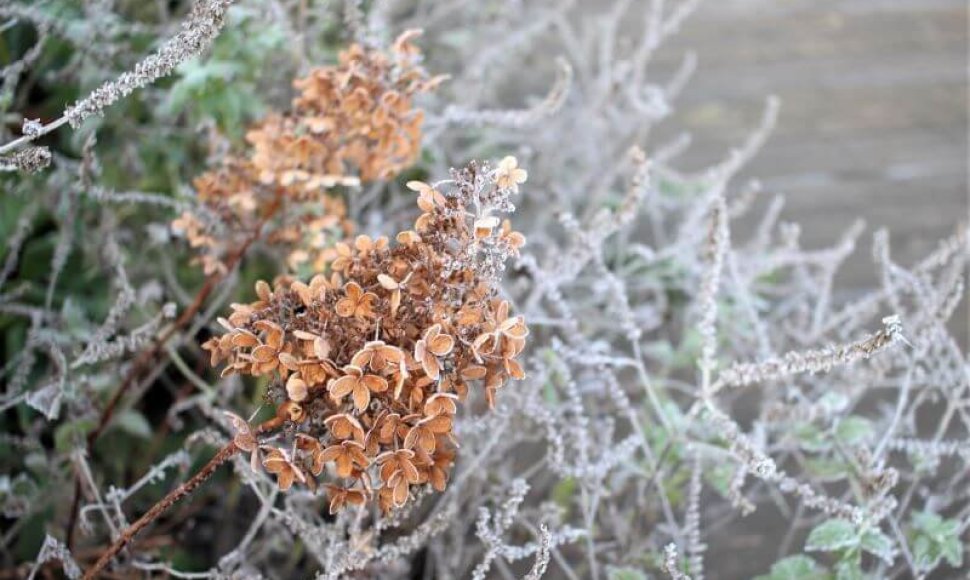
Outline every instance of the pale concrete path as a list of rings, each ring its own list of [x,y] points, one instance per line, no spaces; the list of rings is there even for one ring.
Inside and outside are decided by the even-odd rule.
[[[699,56],[699,70],[681,99],[674,122],[693,132],[695,145],[685,159],[687,166],[698,166],[716,159],[756,121],[766,94],[776,94],[783,100],[778,130],[747,173],[762,178],[767,190],[787,195],[786,218],[803,224],[803,242],[813,246],[831,241],[858,216],[872,228],[887,227],[892,230],[893,254],[905,264],[929,251],[937,239],[950,233],[958,222],[968,218],[967,73],[967,0],[707,0],[660,57],[671,62],[689,47]],[[874,282],[866,246],[843,280],[848,288]]]

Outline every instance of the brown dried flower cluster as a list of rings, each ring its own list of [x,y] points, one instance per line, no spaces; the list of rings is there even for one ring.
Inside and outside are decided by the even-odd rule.
[[[480,385],[490,406],[505,381],[525,376],[517,358],[525,346],[528,330],[522,316],[511,316],[509,303],[496,295],[505,261],[526,241],[491,214],[515,210],[509,199],[527,175],[510,156],[494,169],[473,163],[438,185],[410,181],[422,212],[413,229],[399,233],[394,240],[358,236],[352,245],[338,244],[335,258],[329,265],[329,277],[319,273],[306,283],[284,276],[272,284],[257,282],[255,303],[234,305],[230,317],[219,320],[228,332],[205,343],[214,365],[227,361],[223,373],[272,377],[266,399],[277,406],[277,416],[261,425],[260,432],[282,430],[286,445],[262,446],[247,423],[234,414],[237,446],[253,454],[254,466],[261,451],[263,469],[276,475],[281,490],[299,482],[316,489],[317,477],[327,472],[331,511],[375,497],[384,511],[406,504],[414,485],[444,490],[457,448],[453,419],[472,385]]]
[[[387,53],[355,44],[340,53],[338,65],[317,68],[293,84],[299,91],[288,114],[270,114],[248,132],[246,138],[251,148],[248,156],[229,156],[220,165],[197,178],[194,185],[205,212],[186,212],[172,223],[175,228],[184,233],[193,247],[198,248],[205,273],[225,272],[225,257],[272,220],[263,240],[286,248],[290,267],[306,264],[318,272],[332,257],[333,241],[345,238],[353,233],[353,225],[347,220],[344,200],[334,194],[337,187],[356,187],[362,182],[391,178],[414,162],[420,152],[423,112],[413,106],[414,96],[434,89],[444,77],[429,78],[420,65],[420,52],[411,42],[420,32],[410,31],[401,35]]]

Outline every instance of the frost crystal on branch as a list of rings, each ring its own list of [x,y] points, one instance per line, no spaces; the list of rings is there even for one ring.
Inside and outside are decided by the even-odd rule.
[[[227,11],[235,0],[198,0],[181,29],[174,37],[168,40],[153,54],[138,63],[132,71],[126,72],[115,80],[106,83],[70,107],[65,112],[65,116],[73,128],[78,128],[83,121],[92,115],[99,114],[107,107],[138,89],[150,85],[159,79],[172,73],[178,65],[200,54],[209,47],[224,25]]]
[[[800,352],[794,351],[787,353],[781,358],[771,359],[757,363],[735,363],[720,373],[715,388],[744,386],[750,384],[770,381],[805,373],[812,374],[829,371],[835,367],[848,365],[868,358],[874,354],[891,346],[902,339],[902,327],[897,315],[882,319],[885,327],[874,334],[862,340],[847,344]]]

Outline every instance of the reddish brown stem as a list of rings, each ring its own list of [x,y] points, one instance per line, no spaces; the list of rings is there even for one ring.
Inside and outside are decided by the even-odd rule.
[[[196,294],[192,302],[166,331],[155,340],[151,348],[143,352],[138,356],[105,406],[94,429],[87,435],[87,446],[89,454],[93,449],[94,444],[108,426],[119,403],[124,396],[163,351],[168,341],[179,331],[190,323],[223,278],[222,274],[216,274],[209,277]],[[230,272],[237,266],[253,243],[260,237],[263,227],[279,207],[278,203],[261,221],[251,236],[226,259],[226,271]],[[69,549],[73,549],[73,543],[78,511],[82,492],[80,482],[76,480],[74,497],[67,527],[67,544]]]
[[[169,340],[180,330],[189,324],[204,305],[205,301],[214,290],[222,279],[223,275],[217,274],[209,277],[197,293],[193,301],[167,330],[155,340],[151,349],[142,352],[135,361],[118,388],[109,400],[102,412],[97,425],[88,435],[88,444],[89,450],[106,428],[124,394],[135,384],[142,374],[160,354]],[[226,270],[230,271],[234,269],[249,247],[259,234],[250,237],[236,252],[230,256],[226,263]]]
[[[212,476],[221,465],[239,451],[234,443],[230,442],[219,451],[211,460],[190,479],[165,496],[140,518],[122,532],[120,536],[100,557],[92,567],[87,570],[83,578],[89,580],[96,578],[113,559],[130,543],[139,532],[150,524],[175,504],[195,491],[198,487]]]

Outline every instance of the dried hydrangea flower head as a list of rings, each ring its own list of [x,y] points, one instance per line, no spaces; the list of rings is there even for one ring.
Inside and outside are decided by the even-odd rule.
[[[490,406],[506,380],[524,378],[518,359],[529,332],[522,317],[511,314],[509,303],[498,296],[498,285],[507,260],[526,240],[492,214],[514,211],[510,198],[526,177],[516,173],[514,159],[495,168],[473,163],[438,184],[410,182],[422,211],[413,229],[399,233],[394,241],[358,236],[353,244],[341,244],[327,276],[320,273],[307,282],[281,276],[272,287],[263,281],[256,285],[256,302],[232,305],[233,312],[221,322],[228,332],[205,343],[215,365],[225,361],[224,375],[235,373],[272,378],[266,398],[278,408],[277,417],[260,426],[260,432],[281,428],[284,439],[292,439],[292,448],[265,448],[264,469],[277,475],[281,488],[300,483],[316,488],[316,476],[326,475],[332,510],[375,497],[384,511],[404,505],[415,485],[444,489],[455,455],[454,417],[472,388],[481,388]]]
[[[346,218],[346,205],[338,195],[338,188],[355,188],[363,182],[392,178],[415,161],[420,152],[423,112],[414,106],[415,95],[433,90],[444,77],[430,78],[420,65],[421,52],[411,43],[419,33],[410,30],[399,37],[388,51],[366,48],[356,43],[340,53],[336,66],[318,67],[293,84],[299,92],[288,114],[270,114],[247,133],[246,140],[252,148],[248,156],[231,156],[193,182],[200,202],[206,212],[186,212],[172,223],[200,253],[200,260],[207,273],[224,271],[227,256],[265,223],[270,222],[265,241],[286,248],[291,268],[304,264],[318,272],[333,256],[333,240],[351,236],[354,227]]]

